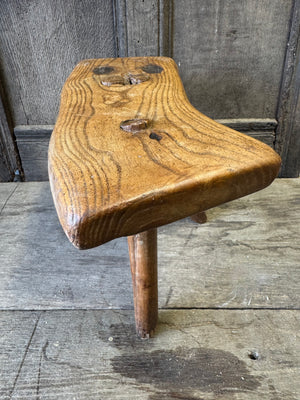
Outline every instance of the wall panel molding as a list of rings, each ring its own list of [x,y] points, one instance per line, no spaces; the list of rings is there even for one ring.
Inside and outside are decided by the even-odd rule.
[[[0,182],[6,182],[14,180],[16,175],[22,176],[22,170],[19,156],[17,147],[15,142],[14,137],[11,120],[8,116],[8,110],[3,101],[2,100],[4,97],[4,93],[0,82]]]
[[[128,57],[128,48],[127,25],[126,2],[126,0],[113,0],[114,20],[116,43],[117,57]]]
[[[160,0],[159,3],[159,50],[158,55],[162,56],[173,57],[173,30],[174,14],[173,16],[174,9],[174,5],[173,0]]]
[[[278,125],[276,132],[275,150],[282,156],[282,168],[280,174],[283,177],[298,177],[300,172],[300,97],[299,93],[300,89],[300,0],[295,0],[292,11],[290,32],[288,40],[280,93],[279,98],[277,115]]]

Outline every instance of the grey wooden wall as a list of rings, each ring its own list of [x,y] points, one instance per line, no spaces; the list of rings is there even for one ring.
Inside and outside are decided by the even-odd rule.
[[[267,143],[278,151],[283,157],[282,176],[299,176],[300,136],[299,86],[300,81],[299,52],[299,22],[300,0],[8,0],[0,0],[0,77],[3,87],[2,94],[0,134],[0,180],[12,180],[15,169],[24,172],[26,180],[47,180],[47,147],[52,128],[58,112],[60,91],[65,80],[79,60],[86,58],[153,55],[163,55],[173,57],[178,64],[181,76],[191,103],[205,114]]]

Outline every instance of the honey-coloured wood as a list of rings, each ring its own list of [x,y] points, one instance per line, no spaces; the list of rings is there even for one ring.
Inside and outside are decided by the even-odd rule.
[[[76,67],[66,82],[62,91],[60,111],[50,142],[49,151],[49,177],[55,204],[62,227],[73,244],[80,249],[92,248],[120,236],[133,235],[197,213],[264,188],[272,182],[279,170],[280,158],[271,148],[256,140],[217,123],[199,112],[188,101],[178,73],[177,67],[172,59],[163,57],[135,57],[137,58],[83,60]],[[127,131],[120,128],[123,122],[136,120],[148,121],[144,125],[139,122],[134,125],[140,128]],[[139,76],[134,84],[121,79],[117,81],[116,77]],[[147,80],[140,79],[143,74],[147,74]],[[102,83],[110,81],[110,87]],[[110,73],[115,77],[109,80]]]
[[[128,244],[132,278],[134,302],[136,329],[137,334],[142,338],[148,338],[154,335],[153,334],[157,323],[158,315],[158,298],[157,275],[157,229],[153,228],[153,229],[128,237]]]

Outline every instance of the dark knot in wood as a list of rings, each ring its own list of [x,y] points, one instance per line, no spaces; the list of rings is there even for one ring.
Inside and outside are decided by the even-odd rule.
[[[164,70],[163,69],[161,66],[154,64],[149,64],[142,67],[142,70],[147,73],[152,74],[160,73]]]
[[[110,66],[104,66],[102,67],[98,67],[94,68],[93,73],[97,75],[108,74],[109,74],[114,71],[114,68]]]
[[[155,140],[160,141],[162,138],[162,136],[154,132],[151,132],[149,136],[149,138]]]

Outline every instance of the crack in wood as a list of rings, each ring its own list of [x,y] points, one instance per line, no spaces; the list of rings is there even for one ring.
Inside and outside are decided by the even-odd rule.
[[[4,210],[9,201],[13,195],[16,191],[19,185],[20,184],[16,184],[15,188],[12,191],[7,198],[2,207],[0,211],[0,215],[1,217],[2,213]]]
[[[13,384],[13,385],[9,393],[9,399],[12,399],[12,396],[15,390],[16,385],[18,380],[25,361],[27,355],[31,344],[39,322],[42,312],[38,315],[38,317],[36,321],[32,332],[27,344],[20,364],[15,378]]]

